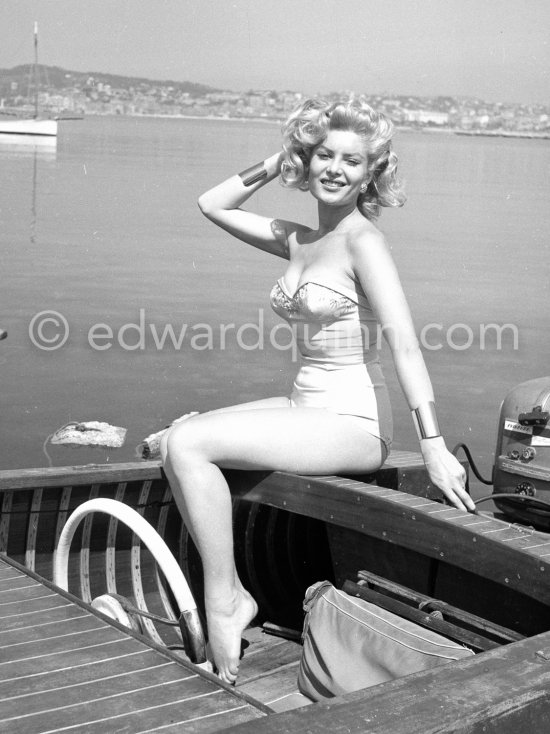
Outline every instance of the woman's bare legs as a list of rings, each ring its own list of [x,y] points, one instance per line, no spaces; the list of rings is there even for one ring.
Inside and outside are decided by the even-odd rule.
[[[382,463],[381,441],[365,432],[357,417],[340,415],[321,409],[290,408],[287,398],[276,398],[199,415],[172,427],[162,446],[165,468],[179,509],[200,553],[204,570],[205,592],[209,644],[220,678],[232,684],[237,676],[242,632],[257,613],[256,603],[242,585],[236,571],[233,553],[232,512],[230,492],[220,468],[283,470],[308,474],[373,471]]]

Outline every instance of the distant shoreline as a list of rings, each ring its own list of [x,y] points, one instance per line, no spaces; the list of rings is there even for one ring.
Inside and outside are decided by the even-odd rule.
[[[201,120],[231,122],[261,122],[267,124],[274,124],[281,125],[285,118],[258,117],[251,116],[235,117],[212,115],[192,115],[176,114],[172,115],[156,113],[142,113],[132,114],[92,112],[87,112],[83,117],[96,117],[133,118],[146,118],[169,119],[177,120],[182,119]]]
[[[427,127],[419,128],[406,125],[394,124],[397,131],[406,132],[437,134],[451,134],[475,137],[510,138],[533,139],[550,139],[550,131],[542,133],[525,131],[487,130],[462,130],[458,128],[443,127],[439,128],[433,127]],[[265,124],[281,125],[285,118],[278,118],[255,116],[232,117],[228,116],[206,115],[166,115],[155,113],[123,114],[118,114],[95,112],[85,113],[85,117],[113,117],[136,118],[183,119],[231,122],[257,122]]]

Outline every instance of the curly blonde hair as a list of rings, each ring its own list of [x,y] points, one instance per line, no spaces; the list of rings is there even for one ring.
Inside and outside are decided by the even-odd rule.
[[[380,207],[401,207],[405,202],[406,198],[397,176],[397,156],[392,150],[391,141],[394,131],[393,123],[384,115],[376,111],[361,99],[355,99],[333,102],[320,99],[308,99],[299,105],[291,114],[283,126],[283,142],[284,156],[281,171],[281,182],[288,187],[308,191],[309,162],[314,148],[324,141],[330,130],[343,130],[355,132],[365,142],[368,160],[369,183],[366,191],[359,195],[357,205],[360,212],[368,219],[374,219],[380,215]]]

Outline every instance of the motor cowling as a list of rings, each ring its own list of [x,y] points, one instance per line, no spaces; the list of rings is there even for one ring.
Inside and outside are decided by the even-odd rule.
[[[550,502],[550,376],[535,379],[519,384],[507,394],[501,405],[493,476],[494,494],[508,493],[516,496],[505,498],[495,498],[494,502],[505,515],[518,522],[530,525],[550,532],[550,508],[543,503]]]

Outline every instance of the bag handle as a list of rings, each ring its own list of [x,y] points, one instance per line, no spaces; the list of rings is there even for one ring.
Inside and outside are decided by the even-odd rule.
[[[306,613],[304,620],[302,635],[302,645],[303,643],[309,627],[311,611],[319,599],[333,586],[331,582],[325,580],[316,583],[309,587],[306,592],[303,604],[303,608]]]

